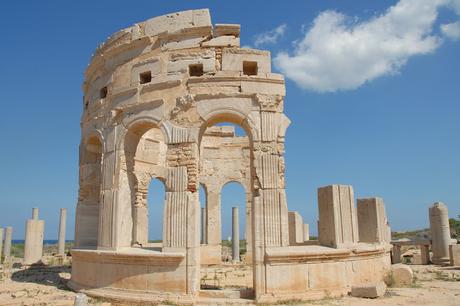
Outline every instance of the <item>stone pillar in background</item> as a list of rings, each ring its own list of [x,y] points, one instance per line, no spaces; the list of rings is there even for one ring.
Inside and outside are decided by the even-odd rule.
[[[392,252],[392,264],[396,264],[401,262],[401,246],[399,245],[393,245]]]
[[[304,241],[308,241],[310,240],[309,229],[309,224],[305,223],[303,226],[303,239]]]
[[[354,195],[352,186],[342,185],[329,185],[318,189],[319,222],[318,235],[319,244],[325,246],[337,248],[348,247],[353,247],[358,241],[358,228],[356,210],[354,204]]]
[[[5,236],[3,248],[3,255],[5,259],[9,258],[11,255],[11,250],[12,236],[12,232],[13,230],[11,226],[7,226],[5,232]]]
[[[58,246],[58,254],[61,255],[65,255],[65,248],[66,228],[66,210],[65,208],[61,208],[60,211],[60,220],[59,227]]]
[[[205,244],[207,243],[206,234],[206,225],[207,221],[206,216],[206,208],[202,207],[201,210],[201,244]]]
[[[233,207],[232,210],[232,257],[234,262],[238,262],[240,261],[239,242],[239,220],[238,207]]]
[[[0,263],[1,265],[1,260],[3,252],[3,245],[4,233],[4,229],[2,228],[0,228]]]
[[[420,247],[421,253],[421,264],[424,265],[428,265],[430,260],[429,251],[429,244],[425,245],[421,245]]]
[[[43,250],[43,243],[44,227],[45,223],[44,220],[38,220],[38,208],[33,208],[32,219],[27,220],[26,225],[25,243],[24,250],[24,264],[29,265],[37,263],[41,261]]]
[[[288,212],[289,235],[289,245],[296,245],[303,242],[304,241],[303,224],[303,220],[301,215],[296,211],[290,212]]]
[[[440,202],[436,202],[433,206],[429,208],[429,213],[430,227],[432,242],[432,250],[433,254],[432,261],[435,264],[449,264],[449,246],[451,242],[450,231],[448,216],[448,210],[446,205]]]
[[[365,199],[357,199],[357,213],[358,217],[359,239],[360,242],[373,243],[389,243],[388,236],[388,228],[387,221],[383,199],[381,198],[367,198]]]

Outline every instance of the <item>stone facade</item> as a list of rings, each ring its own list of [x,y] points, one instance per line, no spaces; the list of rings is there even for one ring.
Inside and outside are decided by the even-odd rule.
[[[80,158],[80,185],[76,216],[76,233],[70,287],[97,296],[148,302],[168,301],[186,303],[198,303],[200,295],[200,265],[220,261],[220,191],[227,182],[240,182],[246,191],[246,235],[253,274],[253,296],[259,302],[273,302],[286,297],[308,299],[346,294],[354,286],[368,282],[379,283],[390,268],[389,246],[385,244],[359,244],[352,187],[336,185],[319,190],[320,220],[320,244],[290,246],[285,183],[284,143],[286,130],[290,123],[284,112],[285,85],[283,76],[271,72],[270,52],[239,47],[239,25],[212,24],[208,9],[179,12],[150,19],[116,33],[98,47],[85,73]],[[152,177],[164,182],[166,193],[164,204],[163,239],[159,249],[150,247],[148,240],[148,214],[147,191]],[[200,206],[198,192],[201,183],[206,191],[205,238],[200,244]],[[226,122],[239,125],[247,136],[236,136],[233,130],[214,125]]]

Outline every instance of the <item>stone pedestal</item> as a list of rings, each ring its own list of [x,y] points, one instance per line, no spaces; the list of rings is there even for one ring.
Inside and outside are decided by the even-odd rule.
[[[356,210],[354,204],[354,196],[352,186],[340,185],[330,185],[318,189],[319,223],[319,233],[318,237],[320,245],[337,248],[352,247],[358,243],[358,228]]]
[[[234,262],[239,262],[240,260],[239,239],[239,220],[238,207],[233,207],[232,210],[232,257]]]
[[[448,216],[448,210],[446,205],[440,202],[436,202],[429,210],[430,228],[432,240],[432,250],[433,254],[432,261],[435,264],[449,264],[449,247],[451,239],[450,234],[450,230]]]
[[[308,241],[310,240],[309,229],[309,224],[306,224],[306,222],[303,226],[303,239],[304,241]]]
[[[65,208],[61,208],[60,213],[59,233],[58,240],[58,254],[60,255],[64,255],[65,253],[65,248],[66,228],[66,210]]]
[[[289,245],[296,245],[303,242],[304,241],[303,224],[303,220],[301,215],[296,211],[292,212],[288,212],[289,233]]]
[[[359,230],[359,241],[369,243],[380,243],[389,242],[387,221],[384,203],[382,198],[368,198],[364,199],[358,199],[357,202],[358,224]]]
[[[38,208],[33,208],[32,219],[27,220],[26,225],[25,243],[24,250],[24,264],[29,265],[37,263],[41,261],[43,250],[43,244],[44,226],[45,224],[43,220],[38,220]]]

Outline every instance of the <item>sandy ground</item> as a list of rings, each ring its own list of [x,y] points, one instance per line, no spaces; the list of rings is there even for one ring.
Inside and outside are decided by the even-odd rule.
[[[347,296],[339,299],[327,299],[305,303],[297,303],[290,301],[289,305],[349,305],[353,306],[376,305],[445,305],[460,306],[460,267],[444,267],[411,265],[416,277],[414,285],[409,288],[388,288],[386,296],[376,299],[360,299]],[[25,269],[21,268],[14,268],[10,278],[7,274],[2,274],[0,282],[0,305],[73,305],[75,293],[66,288],[66,284],[70,277],[70,268],[66,266],[57,266],[55,267],[41,267]],[[90,300],[90,304],[97,305],[110,305],[110,303],[98,300]]]

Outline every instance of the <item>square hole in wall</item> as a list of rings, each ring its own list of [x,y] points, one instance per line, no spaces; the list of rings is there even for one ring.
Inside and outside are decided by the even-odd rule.
[[[253,61],[243,61],[243,74],[246,75],[257,75],[258,73],[258,67],[257,62]]]
[[[108,91],[107,87],[106,86],[100,89],[100,98],[102,99],[106,98]]]
[[[152,78],[151,71],[148,71],[140,73],[139,78],[140,84],[150,83]]]
[[[189,65],[189,75],[192,76],[202,76],[204,74],[203,69],[203,64],[191,64],[193,65]]]

